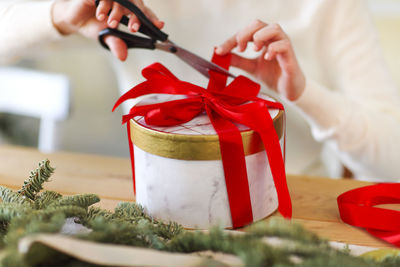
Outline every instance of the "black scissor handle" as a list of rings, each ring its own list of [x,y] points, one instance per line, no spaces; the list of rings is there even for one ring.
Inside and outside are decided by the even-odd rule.
[[[100,32],[98,37],[99,41],[103,47],[109,50],[109,48],[105,42],[105,37],[109,35],[115,36],[123,40],[126,44],[128,48],[141,48],[150,49],[154,50],[156,48],[155,45],[156,40],[147,38],[141,37],[124,32],[114,29],[110,28],[106,28]]]
[[[129,10],[135,14],[141,23],[141,25],[138,31],[152,38],[153,39],[158,40],[163,42],[167,40],[168,39],[168,35],[162,31],[157,28],[147,17],[135,4],[127,0],[113,0],[113,1],[118,3]],[[121,23],[127,26],[129,21],[129,19],[125,16],[124,15],[120,22]],[[95,0],[96,5],[97,7],[100,1],[100,0]]]

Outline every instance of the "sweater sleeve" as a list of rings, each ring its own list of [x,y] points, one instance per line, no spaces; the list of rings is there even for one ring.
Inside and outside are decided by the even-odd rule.
[[[1,38],[0,47],[0,63],[7,62],[22,54],[32,46],[60,38],[60,33],[54,28],[51,17],[51,9],[54,1],[48,0],[42,1],[1,0],[0,3],[0,34]]]
[[[346,166],[360,179],[380,181],[396,181],[400,180],[400,113],[400,99],[399,92],[390,76],[385,64],[371,17],[364,1],[360,0],[344,1],[333,1],[336,7],[335,17],[330,25],[326,25],[328,37],[323,49],[326,54],[326,64],[329,64],[330,72],[333,81],[331,89],[312,80],[307,80],[307,86],[302,96],[293,103],[310,124],[313,135],[318,141],[322,141],[332,148],[342,162]]]

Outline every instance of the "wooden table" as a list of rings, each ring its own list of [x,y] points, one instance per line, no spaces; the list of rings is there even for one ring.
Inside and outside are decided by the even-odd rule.
[[[56,169],[51,182],[45,184],[45,189],[54,190],[64,194],[93,193],[98,194],[101,198],[100,207],[111,209],[120,201],[134,201],[132,185],[130,159],[71,153],[65,153],[43,154],[34,149],[11,146],[0,146],[0,184],[11,188],[18,189],[29,174],[30,170],[35,169],[41,160],[48,158]],[[363,230],[347,225],[340,221],[336,200],[338,195],[348,190],[370,184],[365,182],[349,180],[335,180],[324,178],[314,178],[301,176],[287,175],[288,182],[293,204],[293,219],[308,229],[333,241],[345,242],[350,244],[377,247],[389,247],[389,245],[371,236]],[[276,212],[273,216],[280,216]]]

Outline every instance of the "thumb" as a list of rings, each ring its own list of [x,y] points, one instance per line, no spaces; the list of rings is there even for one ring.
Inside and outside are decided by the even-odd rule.
[[[256,59],[252,59],[246,58],[234,53],[232,53],[231,64],[234,67],[236,67],[245,71],[251,74],[255,74],[253,73],[255,72],[257,67],[257,63]]]
[[[112,54],[122,61],[125,61],[128,55],[128,49],[126,43],[122,40],[114,36],[107,36],[104,41],[108,46]]]

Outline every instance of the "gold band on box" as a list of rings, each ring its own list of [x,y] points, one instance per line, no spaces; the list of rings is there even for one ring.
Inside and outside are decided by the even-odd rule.
[[[138,123],[134,120],[130,120],[131,134],[131,140],[137,147],[151,154],[157,155],[162,157],[185,160],[220,160],[221,158],[220,148],[218,135],[191,135],[177,134],[162,132],[148,128]],[[241,131],[245,155],[250,155],[265,150],[259,134],[251,130]],[[272,120],[279,139],[282,137],[284,127],[284,111],[280,110],[277,116]]]

